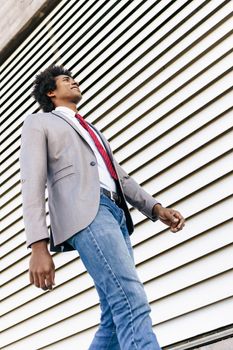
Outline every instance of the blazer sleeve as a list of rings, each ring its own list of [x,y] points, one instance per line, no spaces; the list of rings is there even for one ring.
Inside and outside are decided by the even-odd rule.
[[[25,228],[27,248],[31,248],[31,244],[37,241],[44,239],[50,240],[46,221],[45,198],[45,191],[47,179],[47,155],[46,136],[40,121],[39,117],[33,114],[26,118],[23,125],[21,138],[20,161],[21,190],[23,202],[23,216]]]
[[[152,214],[152,210],[155,204],[162,204],[159,202],[147,192],[129,175],[127,173],[119,164],[113,156],[115,166],[120,179],[124,194],[127,201],[129,203],[134,207],[136,208],[146,216],[153,221],[159,220],[157,216]]]

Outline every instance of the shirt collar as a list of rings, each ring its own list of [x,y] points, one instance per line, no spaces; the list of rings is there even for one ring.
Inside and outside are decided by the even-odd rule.
[[[75,116],[75,112],[71,109],[65,106],[59,106],[54,109],[57,111],[59,111],[65,114],[66,116],[74,118],[73,117]]]

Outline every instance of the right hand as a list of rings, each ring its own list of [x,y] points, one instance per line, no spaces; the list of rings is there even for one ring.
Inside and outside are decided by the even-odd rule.
[[[52,257],[49,252],[47,248],[47,243],[44,241],[39,241],[32,244],[32,252],[29,264],[29,271],[30,283],[35,285],[35,286],[44,290],[52,290],[55,283],[55,266]]]

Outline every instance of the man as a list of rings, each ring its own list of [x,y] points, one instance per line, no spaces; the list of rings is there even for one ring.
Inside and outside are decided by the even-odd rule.
[[[92,277],[100,299],[101,315],[101,322],[89,349],[93,350],[116,349],[130,350],[135,349],[147,350],[160,349],[157,339],[152,329],[152,323],[149,314],[151,310],[142,284],[139,280],[135,267],[130,237],[133,231],[133,226],[126,200],[153,221],[160,220],[170,227],[171,232],[177,232],[184,227],[184,219],[178,211],[164,207],[138,185],[121,167],[116,161],[112,153],[108,142],[96,128],[84,120],[77,110],[77,105],[82,97],[79,85],[69,71],[59,66],[51,66],[36,76],[33,91],[33,95],[45,113],[30,114],[23,124],[20,158],[24,221],[27,240],[27,247],[32,249],[29,267],[30,283],[44,290],[53,290],[55,271],[55,266],[46,244],[50,241],[50,251],[62,251],[77,250],[88,272]],[[50,220],[50,236],[47,230],[45,204],[45,189],[47,183]]]

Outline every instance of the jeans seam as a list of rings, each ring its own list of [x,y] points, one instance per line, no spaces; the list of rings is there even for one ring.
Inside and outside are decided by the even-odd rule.
[[[110,265],[106,259],[101,249],[98,244],[97,240],[96,240],[92,231],[89,226],[88,228],[86,228],[89,230],[92,240],[96,247],[98,252],[100,253],[104,260],[104,264],[105,264],[108,270],[112,275],[114,281],[115,281],[117,286],[120,290],[122,292],[123,296],[126,301],[130,315],[130,324],[131,332],[134,338],[134,332],[132,322],[132,315],[131,306],[129,301],[120,283],[112,270]],[[132,342],[136,347],[137,350],[138,348],[136,342],[135,342],[132,337]]]
[[[116,336],[116,332],[113,332],[108,344],[107,343],[107,347],[106,350],[110,350],[112,349],[108,347],[111,345],[111,344],[113,337]]]

